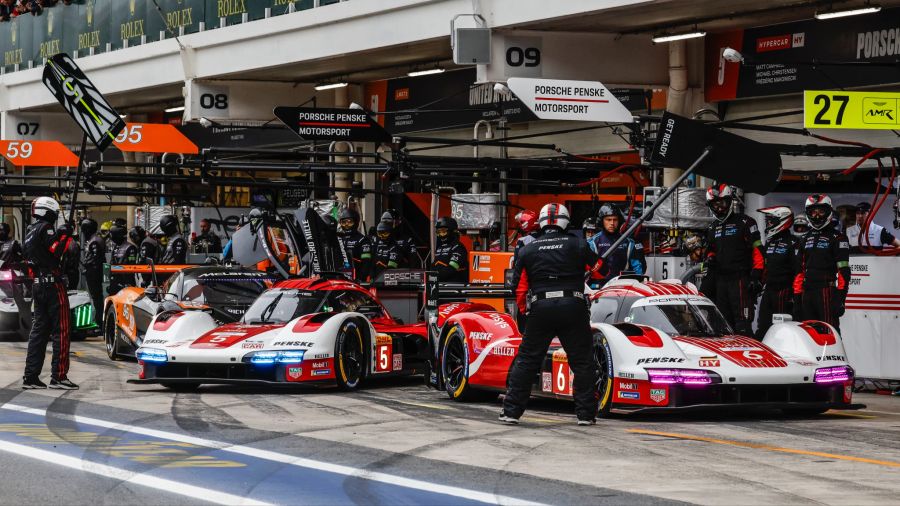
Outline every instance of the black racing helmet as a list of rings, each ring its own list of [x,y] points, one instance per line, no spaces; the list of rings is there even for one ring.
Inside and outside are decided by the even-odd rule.
[[[381,239],[386,239],[390,238],[394,228],[391,222],[387,221],[382,221],[377,224],[376,230],[376,235]]]
[[[167,236],[174,235],[178,233],[178,220],[174,215],[168,214],[161,217],[159,221],[159,227],[162,232]]]
[[[356,210],[348,208],[344,208],[339,212],[338,218],[341,229],[346,232],[349,232],[356,229],[360,221],[360,215]]]
[[[86,218],[81,221],[80,226],[81,234],[86,238],[92,237],[98,230],[98,225],[97,221],[92,218]]]
[[[455,233],[458,229],[458,225],[457,221],[453,218],[448,216],[444,216],[437,220],[435,225],[436,235],[440,238],[449,236]]]
[[[127,236],[127,230],[124,226],[115,225],[110,228],[110,238],[115,244],[119,245],[123,244],[126,240]]]
[[[140,245],[146,237],[146,231],[143,227],[139,226],[134,226],[128,233],[129,237],[133,244]]]
[[[390,221],[395,228],[401,224],[402,218],[400,212],[396,209],[392,208],[385,211],[382,215],[380,219],[382,221]]]
[[[596,233],[599,228],[598,219],[594,217],[588,217],[583,221],[582,228],[584,232]]]
[[[615,216],[621,220],[622,216],[621,212],[618,207],[613,204],[606,203],[601,206],[598,212],[598,218],[602,221],[606,217],[611,216]]]

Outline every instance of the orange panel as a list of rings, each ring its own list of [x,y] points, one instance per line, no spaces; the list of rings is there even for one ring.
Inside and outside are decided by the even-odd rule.
[[[171,124],[134,123],[127,123],[125,128],[116,138],[114,145],[122,151],[129,152],[162,153],[199,154],[199,148]]]
[[[33,166],[42,167],[62,166],[77,167],[79,158],[59,141],[24,141],[12,140],[10,141],[0,141],[0,153],[12,164],[19,167]]]

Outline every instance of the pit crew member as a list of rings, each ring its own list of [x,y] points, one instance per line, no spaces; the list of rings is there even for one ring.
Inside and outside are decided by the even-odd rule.
[[[435,224],[436,236],[436,245],[433,269],[437,271],[439,281],[446,282],[452,282],[467,283],[469,266],[468,257],[468,251],[459,239],[458,224],[452,217],[446,216],[439,219]]]
[[[384,270],[397,268],[400,266],[401,250],[393,236],[394,228],[390,222],[382,221],[376,226],[376,239],[373,247],[374,261],[372,276],[374,278]]]
[[[160,218],[159,223],[160,229],[167,238],[167,245],[159,264],[186,264],[187,242],[182,236],[179,231],[177,218],[173,215],[165,215]]]
[[[733,211],[735,188],[725,184],[718,184],[709,188],[706,195],[707,204],[714,215],[715,221],[710,227],[707,234],[709,272],[715,279],[715,303],[737,333],[746,336],[753,336],[752,326],[755,300],[761,291],[764,268],[764,259],[760,235],[756,222],[747,216]]]
[[[397,209],[388,209],[381,217],[381,222],[386,222],[391,224],[393,230],[392,236],[399,250],[400,255],[399,260],[399,267],[418,268],[421,264],[421,260],[414,240],[410,237],[403,234],[402,225],[402,217],[400,213]]]
[[[48,341],[52,341],[51,378],[50,388],[71,390],[79,387],[68,379],[69,362],[70,312],[66,288],[63,283],[60,258],[71,238],[60,234],[53,228],[60,211],[59,203],[49,197],[39,197],[32,202],[31,213],[35,220],[28,228],[25,235],[23,250],[34,274],[33,297],[33,324],[30,332],[22,388],[27,389],[48,388],[39,378],[43,365]]]
[[[88,293],[91,299],[94,310],[94,321],[102,329],[103,305],[104,294],[103,290],[103,268],[106,261],[106,240],[98,231],[98,224],[93,218],[85,218],[80,225],[82,239],[84,243],[81,256],[81,273],[85,280]]]
[[[531,303],[524,335],[508,379],[508,388],[499,420],[504,423],[517,424],[527,405],[532,385],[553,339],[558,337],[567,354],[569,364],[574,374],[574,396],[579,426],[594,424],[598,409],[598,399],[596,393],[597,372],[594,356],[588,309],[583,292],[585,271],[597,269],[598,257],[583,239],[566,231],[569,221],[569,212],[562,204],[551,203],[544,206],[539,216],[542,235],[521,249],[514,265],[513,285],[520,311],[526,311],[526,297]]]
[[[22,258],[21,253],[21,247],[18,241],[11,237],[11,226],[7,223],[0,223],[0,261],[4,264],[13,264],[21,262]]]
[[[110,238],[116,247],[111,256],[111,264],[116,265],[132,265],[137,263],[137,247],[132,243],[127,240],[127,232],[125,228],[115,224],[110,230]],[[111,276],[108,292],[110,295],[118,293],[123,287],[135,285],[134,275],[120,275]]]
[[[759,307],[756,339],[762,340],[772,324],[773,314],[791,314],[793,310],[793,281],[799,265],[796,254],[797,250],[797,241],[792,234],[792,227],[794,219],[792,210],[786,206],[775,206],[757,210],[765,216],[765,229],[766,241],[764,249],[765,259],[765,283]]]
[[[222,247],[221,238],[211,231],[211,224],[206,218],[200,220],[200,234],[193,238],[192,245],[196,253],[215,254],[222,253]]]
[[[823,194],[813,194],[806,199],[806,212],[811,229],[804,238],[800,248],[800,268],[794,280],[793,289],[795,296],[801,296],[801,318],[825,321],[839,331],[839,317],[844,314],[846,298],[850,281],[849,252],[849,242],[846,235],[836,230],[832,223],[833,209],[830,197]]]
[[[372,266],[372,243],[368,237],[361,233],[358,229],[360,218],[359,214],[356,210],[345,208],[339,212],[339,227],[337,232],[346,253],[351,259],[352,265],[344,266],[344,272],[360,283],[370,281]]]
[[[642,256],[638,252],[643,246],[629,238],[617,245],[615,250],[605,259],[603,277],[590,283],[591,288],[600,288],[609,280],[627,270],[640,275],[645,272],[645,265],[641,261]],[[603,204],[600,209],[598,215],[601,225],[601,230],[589,242],[591,249],[598,255],[603,255],[621,235],[620,228],[622,221],[621,212],[612,204]]]

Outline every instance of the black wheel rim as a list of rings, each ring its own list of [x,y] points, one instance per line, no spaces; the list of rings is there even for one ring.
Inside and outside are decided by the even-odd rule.
[[[457,331],[454,330],[447,342],[443,364],[443,371],[445,384],[449,392],[456,392],[465,380],[466,359],[462,341],[458,336]]]
[[[363,353],[360,333],[357,325],[350,325],[345,328],[342,353],[342,360],[344,369],[346,373],[347,383],[351,385],[355,384],[361,376],[363,360]]]

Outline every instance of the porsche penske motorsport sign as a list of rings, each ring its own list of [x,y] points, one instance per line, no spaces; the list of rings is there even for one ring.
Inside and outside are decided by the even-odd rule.
[[[525,78],[510,78],[507,83],[511,91],[531,110],[541,119],[614,122],[633,122],[633,116],[602,83],[591,81],[575,81]]]
[[[304,140],[321,140],[363,142],[390,142],[392,136],[364,111],[349,109],[324,108],[276,107],[274,111],[275,116]]]
[[[59,53],[48,59],[43,72],[43,82],[101,153],[111,144],[125,127],[125,122],[75,63],[67,54]]]
[[[900,129],[900,93],[892,92],[871,92],[819,91],[805,90],[804,95],[804,128],[841,129]]]

